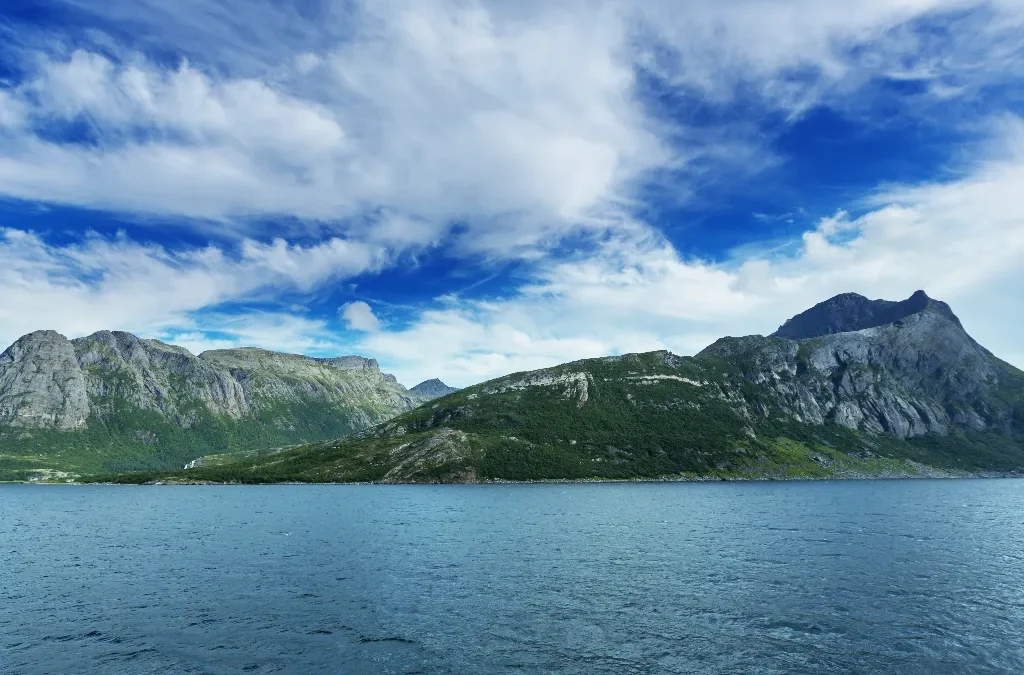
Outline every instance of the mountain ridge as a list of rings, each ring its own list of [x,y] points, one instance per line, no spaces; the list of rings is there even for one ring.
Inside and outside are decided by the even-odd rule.
[[[775,336],[724,337],[691,358],[664,351],[580,360],[541,370],[511,374],[458,391],[347,438],[317,443],[242,464],[222,457],[221,464],[179,474],[174,479],[256,482],[293,481],[462,482],[506,480],[681,478],[803,478],[1001,474],[1024,469],[1024,372],[998,359],[971,338],[948,306],[928,298],[913,313],[897,307],[893,322],[843,331],[795,339]]]
[[[251,348],[211,350],[195,355],[184,348],[118,331],[102,331],[70,340],[56,331],[42,330],[25,335],[0,354],[0,473],[54,465],[90,470],[147,464],[179,467],[183,461],[208,452],[233,450],[243,444],[258,448],[306,442],[350,433],[373,425],[418,405],[423,399],[405,389],[393,375],[381,372],[375,360],[357,356],[318,358]]]
[[[851,332],[888,325],[930,308],[942,313],[959,325],[959,320],[946,303],[932,299],[922,290],[918,290],[904,301],[871,300],[857,293],[844,293],[830,298],[787,320],[771,337],[781,337],[799,340],[846,332]]]

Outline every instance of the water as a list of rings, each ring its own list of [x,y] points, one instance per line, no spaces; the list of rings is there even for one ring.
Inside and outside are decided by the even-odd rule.
[[[552,673],[1023,673],[1024,660],[1024,480],[822,483],[425,486],[112,487],[0,486],[0,673]]]

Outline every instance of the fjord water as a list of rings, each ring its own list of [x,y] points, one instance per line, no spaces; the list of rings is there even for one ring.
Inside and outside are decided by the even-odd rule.
[[[7,673],[804,673],[1024,673],[1024,480],[797,482],[799,483],[422,486],[108,487],[0,485],[0,672]]]

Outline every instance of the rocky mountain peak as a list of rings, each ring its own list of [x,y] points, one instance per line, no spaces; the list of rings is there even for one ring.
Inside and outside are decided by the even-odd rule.
[[[918,290],[904,301],[872,300],[855,293],[840,294],[820,303],[785,322],[772,336],[799,340],[846,332],[852,332],[891,324],[918,313],[931,310],[938,313],[953,321],[959,326],[959,321],[946,303],[932,299],[922,290]]]
[[[379,364],[375,359],[352,355],[346,356],[327,358],[317,358],[316,361],[329,365],[342,370],[353,370],[380,371]]]
[[[68,342],[67,338],[63,335],[53,330],[37,330],[22,336],[11,345],[3,353],[4,356],[10,355],[32,349],[37,349],[42,345],[47,344],[64,343]]]
[[[409,390],[421,398],[433,399],[441,397],[458,391],[458,389],[447,385],[439,379],[435,378],[420,383]]]
[[[0,355],[0,423],[15,426],[43,426],[66,430],[83,427],[90,412],[83,374],[78,365],[74,348],[66,337],[52,330],[41,330],[23,336]]]
[[[258,366],[289,369],[306,368],[313,366],[325,366],[342,371],[381,373],[376,360],[359,356],[347,356],[324,358],[278,352],[252,347],[210,350],[200,353],[199,358],[210,363],[215,363],[230,367],[241,367]]]
[[[195,358],[187,349],[152,339],[143,339],[127,332],[102,330],[85,337],[71,340],[81,364],[103,361],[147,362],[152,358],[183,357],[191,360]]]

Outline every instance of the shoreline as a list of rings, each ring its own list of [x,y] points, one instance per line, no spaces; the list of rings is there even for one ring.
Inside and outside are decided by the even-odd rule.
[[[564,485],[587,484],[662,483],[773,483],[883,480],[887,481],[930,480],[1024,479],[1024,472],[942,472],[935,470],[927,475],[842,475],[819,477],[796,476],[792,477],[740,476],[721,477],[713,476],[676,476],[618,479],[554,479],[520,480],[496,479],[466,482],[393,482],[371,481],[330,481],[326,482],[304,481],[257,482],[223,482],[200,480],[159,480],[134,483],[104,481],[100,482],[59,481],[0,481],[0,484],[60,486],[154,487],[179,486],[353,486],[381,486],[504,485]]]

